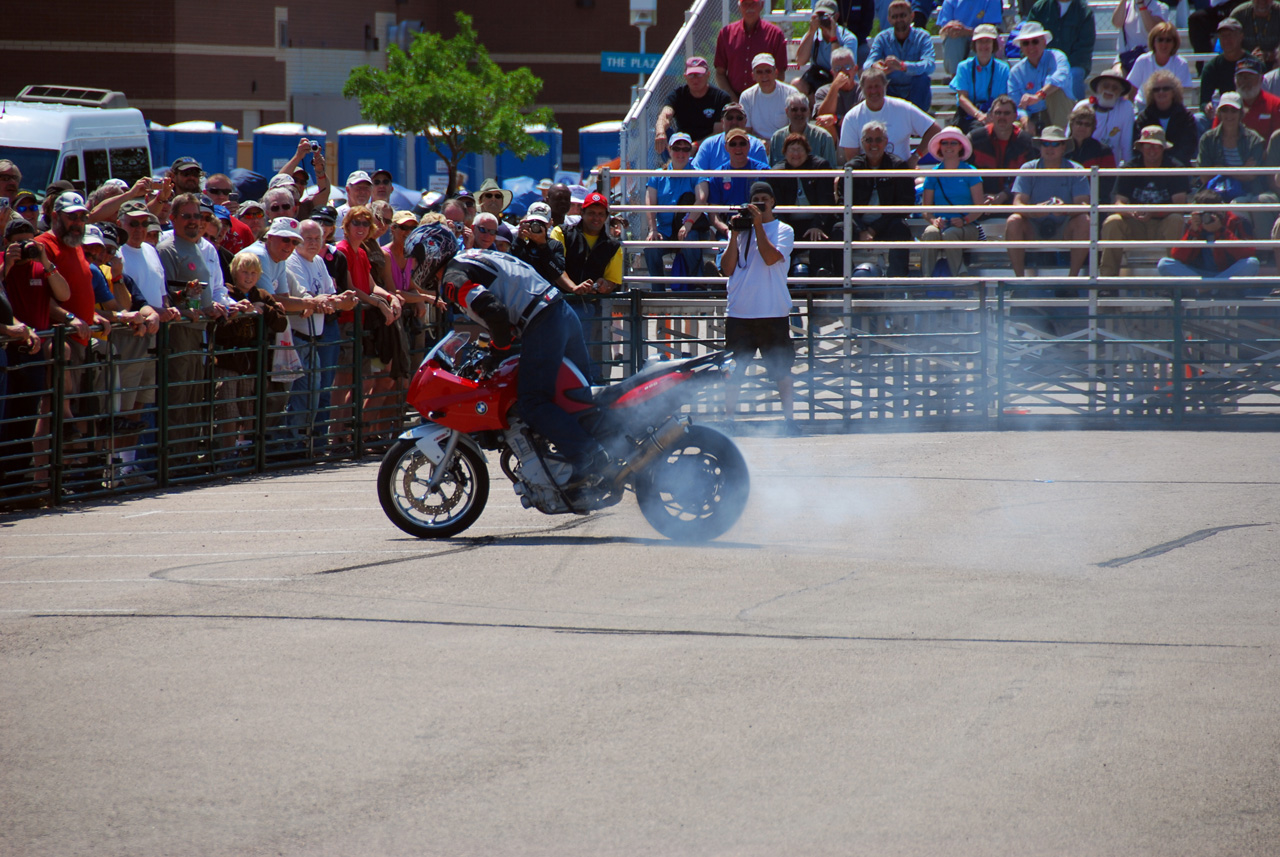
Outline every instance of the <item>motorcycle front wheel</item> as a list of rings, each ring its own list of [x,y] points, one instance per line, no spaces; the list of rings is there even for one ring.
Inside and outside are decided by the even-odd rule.
[[[708,541],[725,533],[736,523],[746,505],[750,488],[749,472],[740,451],[729,437],[711,428],[695,425],[690,427],[681,441],[650,463],[635,484],[637,500],[644,517],[660,533],[673,541],[692,542]]]
[[[465,530],[476,521],[486,505],[489,489],[489,474],[482,457],[469,447],[459,444],[448,471],[435,490],[427,490],[436,466],[409,439],[400,439],[390,448],[384,457],[378,475],[379,500],[386,515],[401,530],[418,538],[447,538]]]

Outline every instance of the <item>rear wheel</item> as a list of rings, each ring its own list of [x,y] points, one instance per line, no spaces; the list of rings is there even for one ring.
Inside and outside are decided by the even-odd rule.
[[[447,538],[465,530],[476,521],[486,505],[489,489],[489,474],[482,457],[470,447],[459,444],[451,465],[435,490],[427,490],[436,466],[415,446],[414,440],[400,439],[390,448],[384,457],[378,475],[379,500],[386,515],[402,531],[419,538]]]
[[[692,425],[681,441],[651,463],[636,482],[635,489],[640,508],[645,517],[658,532],[675,541],[706,541],[724,534],[735,524],[745,507],[750,489],[749,473],[744,459],[732,440],[714,429]]]

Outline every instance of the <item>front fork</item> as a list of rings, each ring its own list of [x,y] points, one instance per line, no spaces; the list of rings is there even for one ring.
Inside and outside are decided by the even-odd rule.
[[[482,460],[487,461],[487,456],[464,433],[430,422],[425,422],[402,433],[399,438],[414,441],[416,447],[433,465],[433,473],[427,485],[429,492],[437,489],[455,460],[459,443],[470,444],[480,456]]]

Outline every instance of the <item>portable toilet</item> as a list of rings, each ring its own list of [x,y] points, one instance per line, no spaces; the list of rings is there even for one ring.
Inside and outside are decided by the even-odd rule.
[[[171,163],[168,153],[169,132],[167,127],[152,121],[148,121],[148,133],[152,167],[154,171]]]
[[[321,129],[297,123],[277,123],[256,128],[253,133],[253,171],[266,176],[274,175],[296,155],[299,140],[305,138],[319,144],[321,152],[325,152],[326,132]],[[313,183],[315,179],[311,158],[304,158],[301,164],[307,171]]]
[[[415,184],[420,188],[437,191],[442,193],[446,190],[448,178],[448,166],[446,161],[429,148],[426,137],[417,134],[414,139],[414,150],[416,170]],[[469,152],[461,160],[457,169],[466,176],[465,187],[473,191],[477,190],[484,179],[494,176],[493,157]],[[486,169],[486,162],[490,166]]]
[[[338,133],[338,175],[341,182],[354,170],[363,170],[371,174],[376,169],[390,170],[394,183],[407,184],[406,151],[406,138],[396,134],[388,127],[383,125],[362,124],[342,129]]]
[[[521,176],[533,176],[539,179],[552,177],[561,166],[563,149],[563,132],[557,128],[547,128],[541,125],[524,126],[526,132],[547,146],[547,152],[542,155],[532,155],[523,159],[517,158],[504,148],[496,158],[497,180]]]
[[[579,128],[579,151],[581,172],[585,177],[594,168],[602,164],[608,163],[620,157],[620,136],[623,122],[619,121],[605,121]]]
[[[229,174],[237,165],[238,130],[218,122],[196,120],[183,122],[169,126],[168,150],[172,155],[167,162],[182,156],[190,156],[199,161],[206,175],[217,173]]]

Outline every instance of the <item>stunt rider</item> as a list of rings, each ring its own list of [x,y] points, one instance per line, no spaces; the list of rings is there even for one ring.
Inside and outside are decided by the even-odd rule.
[[[419,288],[436,291],[440,298],[453,304],[489,331],[493,350],[490,359],[494,366],[505,358],[515,337],[522,339],[516,403],[525,422],[552,442],[573,467],[566,489],[580,488],[596,481],[610,460],[601,445],[582,428],[574,417],[556,405],[554,399],[557,376],[565,356],[585,374],[590,364],[580,319],[564,301],[560,293],[527,264],[507,254],[490,250],[469,250],[459,253],[455,235],[445,224],[435,223],[417,227],[405,242],[405,256],[414,258],[413,284]]]

